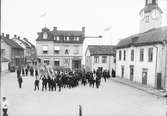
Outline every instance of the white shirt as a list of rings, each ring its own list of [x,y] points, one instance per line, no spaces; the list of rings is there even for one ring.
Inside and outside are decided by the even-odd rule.
[[[2,109],[7,109],[8,108],[8,104],[7,101],[2,101]]]

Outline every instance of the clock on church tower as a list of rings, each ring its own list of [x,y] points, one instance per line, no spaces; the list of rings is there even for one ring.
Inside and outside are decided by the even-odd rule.
[[[141,18],[140,19],[140,32],[142,33],[147,31],[151,29],[160,27],[162,22],[162,11],[158,5],[158,0],[145,0],[145,6],[140,12],[140,14],[139,12]]]

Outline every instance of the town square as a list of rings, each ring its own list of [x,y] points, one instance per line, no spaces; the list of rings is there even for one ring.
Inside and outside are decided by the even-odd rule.
[[[1,47],[1,76],[0,80],[1,96],[1,105],[0,112],[2,116],[167,116],[167,0],[129,0],[125,1],[103,0],[92,1],[86,0],[68,0],[70,1],[62,0],[34,0],[15,0],[11,1],[7,0],[2,0],[2,5]]]

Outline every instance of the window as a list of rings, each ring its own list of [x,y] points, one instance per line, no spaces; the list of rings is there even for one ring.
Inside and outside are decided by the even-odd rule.
[[[102,63],[107,63],[107,56],[102,56]]]
[[[54,66],[59,66],[60,64],[58,60],[54,61]]]
[[[69,50],[67,48],[65,51],[65,54],[69,54]]]
[[[45,65],[46,64],[49,64],[49,60],[44,60]]]
[[[47,35],[48,36],[46,31],[45,33],[44,31],[43,35],[43,39],[47,39]]]
[[[59,41],[59,36],[57,36],[57,41]]]
[[[94,56],[94,61],[95,63],[99,63],[99,56]]]
[[[121,60],[121,57],[122,53],[123,52],[119,51],[119,60]]]
[[[61,36],[59,37],[62,42],[64,40],[64,36]]]
[[[70,36],[69,38],[70,40],[74,40],[74,36]]]
[[[131,50],[131,61],[134,61],[134,50]]]
[[[151,62],[152,62],[153,58],[153,48],[149,48],[148,51],[148,61]]]
[[[126,51],[124,49],[124,58],[123,58],[125,62],[126,58]]]
[[[54,52],[55,54],[59,54],[60,48],[56,46],[54,48]]]
[[[43,54],[47,54],[48,52],[48,46],[43,46]]]
[[[140,49],[140,61],[144,61],[144,49]]]
[[[152,0],[148,0],[148,4],[151,4],[152,2]]]
[[[146,16],[145,21],[147,23],[149,23],[149,16]]]
[[[5,49],[1,49],[1,56],[5,56]]]

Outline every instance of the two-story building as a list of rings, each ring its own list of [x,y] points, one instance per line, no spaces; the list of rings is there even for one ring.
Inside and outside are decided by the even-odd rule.
[[[36,51],[35,46],[25,38],[21,39],[19,35],[17,38],[17,35],[13,35],[15,36],[11,39],[13,40],[18,44],[24,49],[24,63],[26,64],[30,62],[32,62],[32,61],[35,57]]]
[[[1,57],[3,57],[7,59],[15,65],[13,66],[20,66],[24,64],[24,49],[14,41],[11,39],[9,39],[9,35],[7,33],[5,37],[3,33],[1,36]]]
[[[123,39],[118,43],[116,53],[116,75],[119,77],[125,78],[139,83],[159,89],[166,89],[167,67],[167,27],[161,27],[161,15],[162,11],[161,10],[158,6],[158,4],[157,0],[146,0],[146,2],[145,6],[140,12],[141,19],[140,20],[140,33],[138,34],[133,35],[124,39]]]
[[[115,70],[115,51],[114,46],[108,45],[88,45],[88,46],[85,53],[85,68],[87,71],[91,71],[96,70],[100,68],[103,70],[107,70],[110,71],[111,74],[112,70],[116,71]]]
[[[51,31],[47,28],[46,27],[41,30],[43,31],[38,33],[38,37],[36,41],[36,43],[37,57],[41,59],[41,62],[45,63],[46,62],[50,62],[48,63],[55,67],[60,67],[74,69],[79,69],[81,68],[82,54],[83,44],[85,37],[85,28],[83,27],[81,31],[57,30],[57,27],[53,27],[55,28]]]

